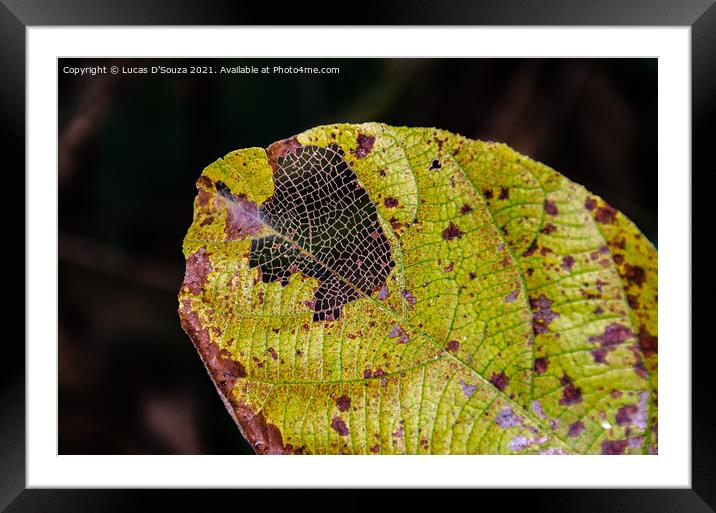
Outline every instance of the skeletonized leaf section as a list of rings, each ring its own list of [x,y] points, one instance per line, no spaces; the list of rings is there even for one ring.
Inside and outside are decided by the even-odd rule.
[[[283,285],[287,284],[291,275],[298,272],[320,281],[311,303],[314,321],[340,318],[343,305],[376,291],[384,284],[394,263],[391,257],[389,243],[381,227],[374,204],[343,157],[341,148],[334,144],[327,147],[310,146],[300,147],[277,160],[274,172],[275,193],[259,207],[259,216],[276,234],[252,240],[249,261],[249,267],[259,268],[262,281],[268,283],[278,281]]]

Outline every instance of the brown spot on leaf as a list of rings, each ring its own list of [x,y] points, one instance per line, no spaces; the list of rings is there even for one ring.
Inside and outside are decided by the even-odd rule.
[[[339,411],[344,412],[348,411],[350,407],[351,402],[349,397],[346,395],[342,395],[336,399],[336,404],[339,410]]]
[[[197,189],[208,189],[212,187],[213,183],[211,179],[205,175],[202,174],[197,180],[196,185]]]
[[[559,401],[559,405],[571,405],[583,402],[582,401],[582,397],[581,388],[575,386],[570,377],[564,372],[560,381],[563,386],[563,397]]]
[[[608,352],[612,351],[615,347],[633,336],[631,330],[627,327],[616,323],[612,323],[606,327],[602,335],[589,337],[589,342],[593,344],[599,344],[600,347],[591,351],[591,353],[595,363],[606,363],[606,357]]]
[[[549,200],[545,200],[544,203],[544,209],[546,213],[550,215],[555,216],[558,214],[558,210],[554,202],[553,202]]]
[[[448,241],[461,237],[462,233],[454,222],[451,221],[446,229],[442,233],[443,238]]]
[[[533,329],[536,334],[548,333],[550,323],[556,318],[561,315],[550,308],[553,302],[542,293],[538,298],[530,298],[529,302],[533,313]]]
[[[206,207],[207,204],[212,195],[207,189],[201,188],[198,192],[197,199],[197,203],[200,208]],[[209,181],[210,185],[211,183],[210,179]],[[203,176],[199,178],[204,178]]]
[[[416,304],[416,300],[412,292],[407,290],[403,290],[401,294],[402,296],[411,307],[415,305]]]
[[[359,133],[357,137],[357,143],[358,145],[355,150],[351,150],[352,154],[359,158],[364,158],[372,150],[375,141],[375,137]]]
[[[549,360],[545,357],[540,357],[542,358],[536,358],[534,364],[534,370],[536,374],[540,375],[546,372],[547,369],[549,364]]]
[[[464,395],[470,398],[473,394],[478,388],[476,385],[472,385],[465,382],[465,381],[461,380],[460,382]]]
[[[205,283],[207,276],[211,273],[213,269],[209,259],[209,254],[203,246],[187,258],[185,274],[183,285],[191,294],[196,295],[200,294]]]
[[[641,287],[644,282],[645,278],[645,272],[643,268],[639,266],[633,266],[628,263],[624,265],[624,276],[627,281],[640,287]]]
[[[632,331],[627,327],[617,323],[610,323],[605,329],[602,335],[596,336],[592,336],[588,339],[590,343],[600,343],[605,346],[614,346],[619,344],[632,337],[633,335]]]
[[[626,245],[626,238],[622,237],[618,239],[609,240],[609,244],[616,248],[623,250],[625,249]]]
[[[580,294],[585,298],[590,300],[600,298],[600,295],[596,293],[592,293],[583,289],[579,289]]]
[[[473,210],[471,206],[467,204],[463,204],[463,205],[460,210],[461,214],[466,214],[472,211]]]
[[[219,383],[225,383],[229,385],[229,388],[233,388],[234,381],[239,378],[243,378],[247,376],[245,369],[241,363],[233,359],[233,355],[227,350],[223,348],[215,356],[212,349],[207,352],[215,368],[215,379],[217,379]]]
[[[493,198],[493,193],[491,189],[485,189],[483,192],[484,197],[489,200]]]
[[[548,235],[553,233],[558,230],[557,229],[552,223],[546,223],[544,227],[540,230],[542,234],[546,234]]]
[[[384,204],[386,208],[394,208],[398,206],[400,201],[396,198],[392,197],[386,197],[384,200]]]
[[[608,353],[608,349],[604,348],[605,347],[601,347],[590,351],[591,354],[595,363],[602,363],[607,364],[606,357]]]
[[[277,354],[273,347],[269,347],[267,350],[270,355],[272,359],[277,360],[278,358]]]
[[[523,252],[523,256],[526,257],[530,256],[536,252],[537,250],[537,244],[536,240],[533,240],[527,249]]]
[[[434,170],[439,169],[442,167],[441,164],[438,159],[433,159],[429,167],[429,170]]]
[[[643,379],[648,379],[648,372],[642,359],[640,355],[635,355],[635,361],[632,367],[634,371],[637,375]],[[638,344],[636,344],[636,345],[638,349]]]
[[[508,294],[505,299],[506,303],[511,303],[515,301],[519,295],[520,291],[519,289],[518,289]]]
[[[594,214],[595,219],[600,223],[605,224],[612,224],[616,219],[616,212],[613,208],[608,205],[603,206],[598,208]]]
[[[518,415],[516,415],[510,406],[506,404],[502,409],[497,415],[494,420],[497,425],[503,429],[510,428],[521,424],[524,420],[524,418]]]
[[[211,343],[209,331],[202,326],[197,313],[192,310],[190,301],[185,298],[181,311],[181,325],[184,330],[190,337],[192,341],[199,351],[203,359],[208,365],[208,361],[214,359],[219,351],[218,347]]]
[[[569,425],[567,436],[572,438],[576,437],[583,431],[585,427],[584,423],[581,420]]]
[[[639,410],[638,406],[634,405],[627,405],[619,408],[615,416],[617,424],[621,426],[626,425],[632,424]]]
[[[604,440],[601,445],[601,454],[606,455],[617,455],[624,454],[624,450],[628,447],[629,441],[627,440]]]
[[[650,357],[658,353],[658,338],[650,333],[648,331],[644,326],[640,326],[640,330],[638,335],[639,341],[639,346],[642,351],[646,357]]]
[[[248,200],[245,195],[235,195],[231,193],[226,185],[219,181],[216,186],[219,195],[225,199],[226,217],[224,232],[228,240],[239,240],[255,234],[259,232],[263,225],[259,217],[258,208],[254,202]]]
[[[490,383],[496,388],[500,391],[504,391],[509,382],[509,378],[503,371],[498,374],[493,373],[490,379]]]
[[[397,343],[402,344],[409,342],[409,337],[402,327],[398,324],[396,324],[388,335],[388,338],[392,339],[397,338]],[[377,370],[376,372],[375,376],[378,376]]]
[[[450,340],[446,345],[446,350],[449,352],[455,353],[459,350],[460,344],[458,341],[454,340]]]
[[[349,431],[344,421],[335,415],[332,419],[331,426],[332,429],[342,436],[348,436],[350,432]]]
[[[454,263],[452,262],[451,262],[447,265],[449,266],[444,267],[443,270],[444,272],[448,273],[452,271],[454,267]]]
[[[568,256],[563,257],[561,265],[562,268],[568,272],[571,272],[573,266],[575,262],[575,260],[572,256],[568,255]]]
[[[251,444],[257,454],[289,454],[299,452],[290,445],[284,446],[281,431],[274,425],[266,422],[262,412],[255,414],[248,406],[241,404],[236,404],[233,409],[235,419],[243,435]]]
[[[597,205],[597,203],[593,198],[589,197],[586,197],[584,205],[586,209],[591,211],[595,209]]]
[[[509,189],[505,187],[501,187],[500,189],[500,193],[498,199],[503,200],[505,200],[509,198]]]

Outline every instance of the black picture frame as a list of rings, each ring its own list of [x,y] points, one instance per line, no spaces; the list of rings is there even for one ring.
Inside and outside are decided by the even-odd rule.
[[[708,381],[713,373],[713,343],[708,331],[711,302],[708,297],[716,282],[712,269],[716,261],[708,226],[714,178],[709,159],[716,134],[716,9],[715,0],[603,1],[556,0],[546,4],[538,0],[497,0],[445,3],[424,0],[375,5],[363,4],[352,9],[351,15],[340,17],[331,5],[291,10],[267,9],[262,3],[128,0],[116,3],[109,0],[0,0],[0,111],[5,215],[14,222],[4,224],[4,240],[13,242],[1,254],[4,291],[12,291],[13,301],[4,308],[5,333],[0,378],[0,510],[12,512],[39,511],[129,511],[152,510],[204,510],[209,502],[237,504],[246,501],[246,490],[131,490],[25,489],[25,351],[24,347],[25,289],[25,197],[33,192],[25,188],[25,118],[25,32],[28,27],[51,25],[158,25],[333,24],[434,25],[658,25],[691,27],[692,73],[692,170],[692,195],[692,275],[698,278],[693,281],[692,298],[692,324],[692,347],[692,488],[684,489],[479,490],[480,501],[508,497],[510,506],[550,511],[697,512],[716,511],[716,450],[714,385]],[[351,490],[340,501],[344,508],[358,509],[368,496],[359,490]],[[332,496],[337,491],[322,491],[321,501],[327,505],[339,501]],[[411,490],[411,499],[423,502],[426,491]],[[272,501],[288,496],[288,492],[271,491]],[[300,504],[307,492],[301,491],[292,501]],[[389,506],[392,499],[382,499],[381,510]],[[10,326],[20,332],[10,336]]]

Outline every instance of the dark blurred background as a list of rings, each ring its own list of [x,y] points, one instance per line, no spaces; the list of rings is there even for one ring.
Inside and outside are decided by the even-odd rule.
[[[196,179],[207,164],[237,148],[266,145],[316,125],[337,122],[379,121],[394,125],[434,126],[475,138],[500,141],[552,167],[624,211],[656,244],[657,180],[657,59],[147,59],[141,60],[63,59],[59,60],[59,450],[63,454],[219,454],[252,453],[228,415],[195,350],[179,324],[176,297],[185,272],[181,244],[191,220]],[[64,66],[144,66],[251,65],[338,66],[341,74],[307,75],[101,75],[80,77],[61,73]]]

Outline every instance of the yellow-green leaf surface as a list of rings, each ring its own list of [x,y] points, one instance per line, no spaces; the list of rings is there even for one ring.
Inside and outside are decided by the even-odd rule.
[[[181,324],[193,341],[229,411],[257,453],[406,454],[655,454],[657,450],[657,252],[630,221],[599,198],[555,171],[500,144],[477,141],[437,129],[368,124],[320,126],[267,147],[237,150],[209,165],[198,179],[193,222],[185,238],[186,276],[178,297]]]

